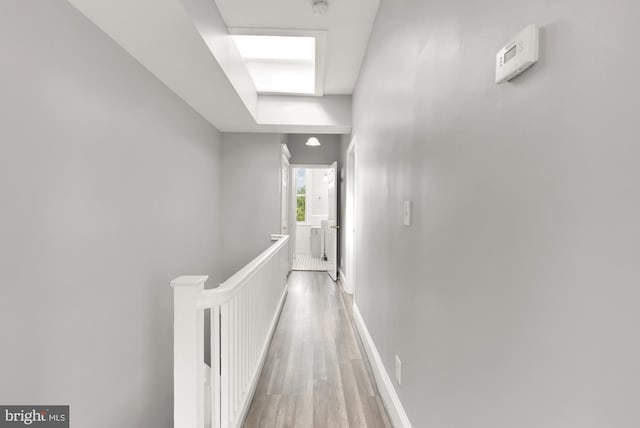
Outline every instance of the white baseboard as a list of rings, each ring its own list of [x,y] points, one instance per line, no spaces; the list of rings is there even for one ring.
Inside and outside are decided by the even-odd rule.
[[[377,349],[356,304],[354,302],[353,311],[354,320],[373,371],[377,386],[391,422],[395,428],[412,428],[411,424],[394,387],[391,379],[385,368]]]
[[[339,277],[339,281],[341,282],[343,290],[347,290],[347,286],[348,286],[346,275],[345,276],[344,272],[340,266],[338,269]]]

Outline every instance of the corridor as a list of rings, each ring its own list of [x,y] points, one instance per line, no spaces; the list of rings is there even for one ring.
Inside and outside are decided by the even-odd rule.
[[[360,342],[352,322],[351,297],[347,295],[323,272],[292,272],[289,278],[289,291],[245,424],[245,428],[288,427],[391,427],[387,417]]]
[[[64,408],[66,425],[77,428],[310,428],[640,428],[640,119],[640,53],[631,42],[640,38],[640,1],[302,0],[1,0],[0,5],[0,214],[0,426],[14,426],[14,415],[35,415],[51,404]]]

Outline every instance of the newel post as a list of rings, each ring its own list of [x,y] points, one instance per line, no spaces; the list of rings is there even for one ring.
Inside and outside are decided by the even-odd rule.
[[[174,291],[174,428],[199,428],[204,427],[204,311],[198,308],[198,298],[204,289],[204,285],[209,276],[183,276],[170,281]]]

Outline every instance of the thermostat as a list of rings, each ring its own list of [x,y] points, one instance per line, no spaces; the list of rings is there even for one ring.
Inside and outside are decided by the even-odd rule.
[[[496,54],[496,83],[501,83],[512,79],[523,72],[538,61],[539,51],[539,31],[537,25],[529,25],[519,33]]]

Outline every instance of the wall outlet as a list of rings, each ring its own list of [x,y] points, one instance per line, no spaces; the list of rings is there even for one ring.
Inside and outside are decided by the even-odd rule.
[[[395,372],[396,382],[399,384],[397,385],[401,385],[401,361],[397,355],[395,357]]]
[[[403,203],[403,222],[404,226],[411,226],[411,221],[412,201],[410,200],[405,200]]]

